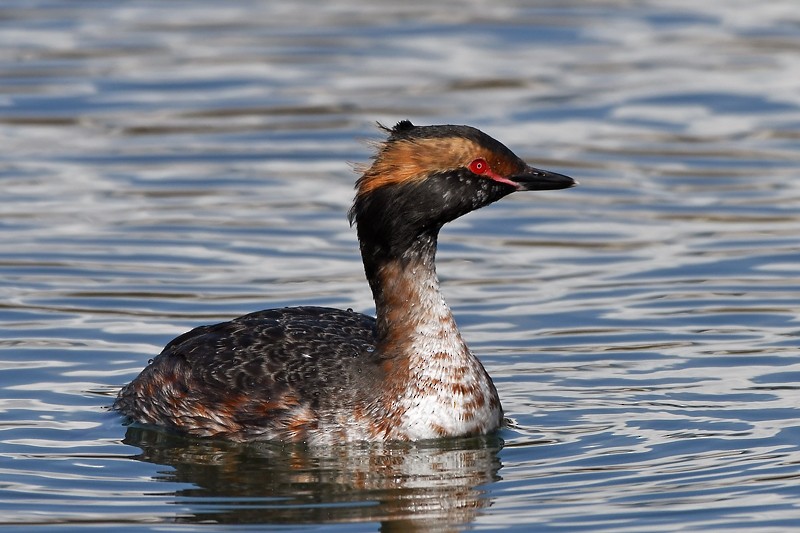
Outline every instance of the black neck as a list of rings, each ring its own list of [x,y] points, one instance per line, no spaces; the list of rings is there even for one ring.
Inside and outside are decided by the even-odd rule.
[[[434,263],[439,231],[444,224],[466,213],[495,201],[513,191],[513,187],[471,174],[464,169],[430,176],[421,181],[380,187],[357,196],[350,213],[351,221],[356,223],[364,267],[376,304],[380,336],[386,316],[393,312],[399,315],[398,307],[412,304],[424,295],[415,293],[415,289],[424,290],[423,284],[428,284],[438,294]],[[419,276],[414,274],[416,268]]]

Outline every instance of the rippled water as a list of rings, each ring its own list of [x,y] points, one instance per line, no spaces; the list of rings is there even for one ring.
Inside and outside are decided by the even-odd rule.
[[[92,524],[127,529],[218,530],[233,524],[350,531],[460,529],[563,531],[787,530],[800,519],[800,14],[794,1],[561,2],[352,2],[4,1],[0,13],[0,525],[27,531],[82,530]],[[578,189],[519,195],[455,222],[442,234],[438,268],[446,294],[469,343],[494,377],[511,423],[498,437],[389,447],[316,450],[192,440],[124,426],[107,408],[116,392],[172,337],[192,327],[268,307],[310,303],[372,311],[354,236],[345,219],[355,175],[347,163],[368,161],[377,120],[389,124],[405,117],[419,123],[469,123],[497,137],[533,163],[580,179]]]

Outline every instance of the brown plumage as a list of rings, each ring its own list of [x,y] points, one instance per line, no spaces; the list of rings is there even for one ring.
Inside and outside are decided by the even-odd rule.
[[[349,441],[411,440],[490,433],[501,425],[502,411],[495,386],[477,358],[469,351],[440,292],[434,264],[438,232],[444,223],[519,190],[561,189],[574,185],[572,178],[530,167],[499,142],[469,126],[415,126],[404,120],[389,131],[372,164],[357,182],[355,200],[349,215],[357,229],[365,271],[376,305],[376,319],[355,312],[316,307],[297,307],[260,311],[220,324],[199,327],[174,339],[133,381],[121,390],[114,407],[136,423],[156,425],[199,436],[214,436],[237,440],[266,439],[324,444]]]

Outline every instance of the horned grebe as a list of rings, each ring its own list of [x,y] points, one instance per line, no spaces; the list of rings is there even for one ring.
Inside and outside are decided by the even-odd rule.
[[[503,413],[496,389],[481,363],[469,350],[440,291],[434,263],[439,230],[446,223],[518,190],[558,190],[576,185],[570,177],[530,167],[498,141],[471,126],[415,126],[405,119],[392,128],[369,169],[357,180],[355,200],[348,217],[356,226],[365,271],[375,302],[377,319],[349,310],[315,307],[293,307],[260,311],[219,324],[199,327],[172,340],[132,382],[121,390],[113,406],[133,422],[161,426],[184,433],[243,441],[256,439],[317,444],[356,441],[412,440],[485,434],[501,426]]]

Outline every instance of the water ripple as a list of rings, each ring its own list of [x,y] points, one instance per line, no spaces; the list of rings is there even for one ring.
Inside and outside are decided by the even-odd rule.
[[[300,524],[372,531],[378,526],[408,530],[625,531],[791,530],[798,519],[800,300],[800,117],[798,12],[793,2],[578,2],[465,4],[272,2],[69,2],[7,0],[0,9],[0,178],[4,190],[0,209],[0,473],[0,524],[30,531],[91,527],[177,529]],[[534,164],[576,176],[582,184],[573,190],[515,197],[450,224],[442,234],[438,270],[465,337],[495,378],[509,420],[500,437],[400,446],[311,450],[184,439],[148,429],[127,428],[108,408],[117,390],[173,337],[189,328],[262,308],[305,303],[372,311],[352,230],[344,217],[353,196],[351,163],[369,161],[376,120],[388,124],[405,117],[420,123],[471,123],[495,135]]]

